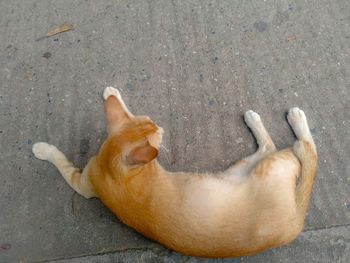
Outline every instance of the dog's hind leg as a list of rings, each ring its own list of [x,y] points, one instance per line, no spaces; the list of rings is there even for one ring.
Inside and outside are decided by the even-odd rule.
[[[253,154],[241,160],[235,164],[223,173],[224,176],[237,175],[247,175],[254,167],[258,162],[268,155],[276,151],[276,148],[272,140],[264,126],[259,115],[255,112],[249,109],[244,115],[244,119],[247,125],[252,132],[257,142],[258,146],[258,150]]]

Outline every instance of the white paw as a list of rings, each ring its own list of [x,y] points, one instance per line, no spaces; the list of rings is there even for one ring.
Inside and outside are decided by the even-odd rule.
[[[245,121],[249,127],[256,126],[258,122],[259,123],[261,122],[261,118],[260,118],[259,114],[251,110],[248,110],[246,113],[245,111],[244,118]]]
[[[306,119],[305,113],[300,109],[296,107],[292,107],[294,108],[289,109],[288,116],[287,114],[288,121],[293,128],[296,126],[299,126],[304,124],[307,122]]]
[[[290,109],[287,116],[288,121],[291,126],[292,127],[295,134],[299,139],[303,139],[305,136],[309,134],[309,130],[305,114],[302,110],[296,107],[294,107]]]
[[[53,153],[55,153],[57,150],[58,149],[54,146],[44,142],[38,142],[40,143],[35,143],[32,148],[32,151],[36,158],[43,160],[49,160]]]
[[[104,100],[107,100],[108,97],[113,95],[114,96],[120,100],[121,100],[121,96],[119,91],[116,89],[112,87],[107,87],[104,89],[103,96]]]

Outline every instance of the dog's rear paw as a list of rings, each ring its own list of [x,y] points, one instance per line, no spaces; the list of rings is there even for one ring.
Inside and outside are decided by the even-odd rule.
[[[288,112],[287,118],[289,123],[293,129],[294,132],[296,136],[300,139],[305,139],[309,134],[310,133],[309,130],[305,114],[302,110],[296,107],[292,107]]]
[[[260,118],[259,114],[251,110],[248,110],[244,115],[244,119],[249,128],[255,127],[258,122],[261,122],[261,118]]]
[[[36,158],[43,160],[49,160],[52,155],[53,152],[57,151],[57,148],[54,146],[44,142],[38,142],[40,143],[35,143],[32,148],[32,151]]]
[[[108,97],[113,95],[114,96],[120,100],[121,100],[121,96],[119,91],[116,89],[112,87],[107,87],[104,89],[103,96],[104,100],[107,100]]]
[[[288,121],[292,126],[295,125],[302,124],[300,123],[306,122],[306,117],[304,111],[303,111],[297,107],[292,107],[294,108],[289,109],[288,116],[287,115]]]

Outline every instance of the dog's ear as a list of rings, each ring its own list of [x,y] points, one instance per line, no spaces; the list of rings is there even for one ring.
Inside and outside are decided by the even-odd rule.
[[[105,110],[109,125],[121,124],[125,122],[130,120],[131,117],[129,112],[126,108],[124,104],[119,99],[114,96],[109,96],[105,102]]]
[[[125,159],[127,164],[130,165],[143,165],[148,163],[157,157],[158,153],[157,149],[153,147],[147,142],[146,144],[139,146],[137,146],[129,152]]]

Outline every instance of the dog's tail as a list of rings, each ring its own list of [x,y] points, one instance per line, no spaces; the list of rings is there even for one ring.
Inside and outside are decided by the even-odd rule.
[[[318,159],[316,149],[314,146],[314,144],[304,140],[300,140],[294,143],[293,150],[294,154],[297,156],[301,163],[301,173],[299,181],[296,187],[296,202],[297,210],[303,223],[305,218],[315,178],[317,169],[317,161]]]

